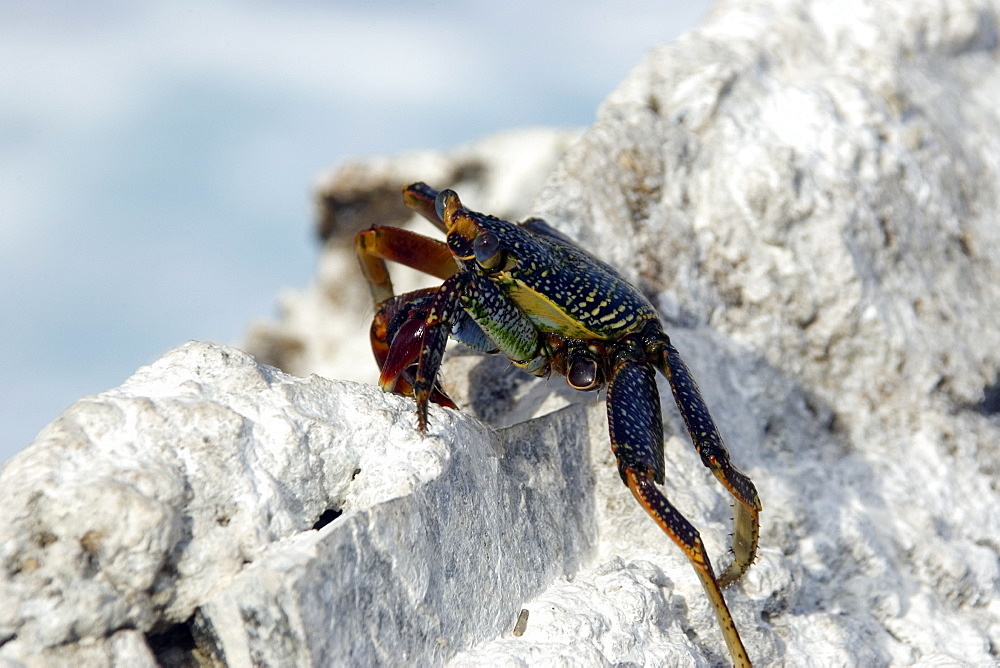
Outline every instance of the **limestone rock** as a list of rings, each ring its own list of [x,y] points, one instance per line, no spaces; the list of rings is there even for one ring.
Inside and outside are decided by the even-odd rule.
[[[576,465],[587,458],[583,411],[572,407],[551,418],[494,431],[457,412],[434,410],[429,434],[418,434],[409,402],[357,383],[288,376],[234,349],[191,342],[141,370],[120,388],[78,401],[2,470],[0,499],[9,517],[0,527],[0,641],[0,659],[30,663],[69,659],[89,665],[113,664],[130,654],[167,661],[184,633],[202,658],[236,665],[305,663],[384,662],[405,658],[436,661],[508,627],[520,605],[558,575],[575,573],[594,539],[592,481],[588,468]]]
[[[1000,69],[997,68],[997,5],[986,2],[857,3],[721,2],[703,27],[650,54],[604,104],[598,121],[571,150],[531,209],[617,266],[654,296],[704,390],[736,460],[755,478],[764,506],[760,561],[728,595],[751,656],[762,664],[862,665],[955,662],[987,665],[1000,651],[1000,228],[996,195],[1000,174]],[[663,623],[663,606],[704,606],[685,566],[673,566],[667,541],[636,526],[625,533],[621,517],[599,518],[601,565],[576,576],[592,589],[606,576],[610,555],[620,556],[632,573],[656,566],[674,580],[674,592],[645,602],[621,621],[596,602],[571,606],[556,601],[554,588],[527,608],[547,612],[534,630],[531,622],[521,638],[502,638],[456,659],[456,663],[545,662],[564,656],[598,657],[610,662],[727,661],[710,626],[685,625],[698,650],[663,650],[667,637],[678,634]],[[682,439],[668,443],[667,493],[723,548],[716,525],[725,519],[724,496],[690,462]],[[641,599],[642,587],[622,588],[621,597]],[[595,599],[564,590],[559,600]]]

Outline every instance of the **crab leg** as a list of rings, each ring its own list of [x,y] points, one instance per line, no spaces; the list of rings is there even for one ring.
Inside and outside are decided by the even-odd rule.
[[[630,469],[643,475],[648,474],[655,482],[664,483],[663,429],[659,398],[653,369],[644,363],[640,348],[636,343],[627,340],[615,347],[609,381],[607,401],[611,445],[618,462],[620,474],[624,482],[628,484],[625,470]]]
[[[458,271],[458,267],[446,244],[426,236],[400,228],[375,225],[368,229],[359,231],[355,237],[355,250],[363,273],[369,285],[374,303],[378,304],[394,296],[393,290],[385,260],[397,262],[442,279],[448,278]]]
[[[667,341],[663,350],[661,369],[669,380],[674,398],[692,440],[703,462],[738,502],[734,508],[733,562],[718,578],[719,586],[726,588],[740,578],[754,561],[759,537],[759,515],[761,504],[756,490],[750,479],[732,466],[721,436],[710,414],[697,385],[677,350]]]
[[[628,487],[638,501],[670,538],[681,547],[692,564],[704,588],[715,613],[724,639],[735,666],[752,666],[735,624],[713,572],[711,564],[697,530],[676,509],[655,485],[649,470],[641,473],[627,467],[625,473]]]
[[[685,553],[699,577],[710,601],[731,656],[736,666],[751,666],[750,661],[714,574],[709,557],[697,529],[672,505],[654,483],[664,481],[662,422],[654,369],[646,364],[639,346],[635,342],[627,341],[616,347],[608,390],[607,404],[612,447],[617,459],[621,477],[637,500],[662,529]]]

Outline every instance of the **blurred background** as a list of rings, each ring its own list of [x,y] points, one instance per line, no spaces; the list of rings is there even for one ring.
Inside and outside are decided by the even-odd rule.
[[[507,5],[457,2],[360,2],[183,0],[158,3],[0,0],[0,347],[4,351],[0,385],[0,464],[31,442],[39,430],[79,397],[109,389],[171,348],[192,339],[238,344],[250,320],[272,317],[280,290],[309,283],[318,251],[312,219],[311,186],[319,174],[345,158],[424,148],[446,149],[505,129],[534,125],[585,127],[593,121],[597,106],[649,49],[695,26],[708,10],[708,0],[534,2],[530,11]]]

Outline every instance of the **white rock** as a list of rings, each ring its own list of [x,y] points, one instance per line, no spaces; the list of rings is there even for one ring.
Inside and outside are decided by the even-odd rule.
[[[83,639],[109,641],[80,657],[86,663],[114,663],[116,630],[134,628],[154,634],[198,615],[192,626],[206,651],[231,664],[348,661],[386,661],[396,657],[438,659],[508,627],[520,604],[559,574],[576,572],[594,537],[592,476],[579,462],[586,458],[582,411],[572,407],[551,418],[495,432],[456,412],[433,411],[430,434],[419,435],[409,402],[367,386],[315,377],[300,379],[260,365],[243,352],[210,344],[192,343],[176,349],[114,390],[76,403],[3,470],[0,500],[11,518],[0,527],[2,623],[2,658],[25,661],[40,655],[57,662],[67,651],[57,645]],[[336,519],[322,519],[325,511],[340,513]]]
[[[1000,133],[996,4],[949,2],[839,5],[838,25],[831,24],[829,6],[798,2],[721,3],[703,28],[649,55],[603,106],[598,123],[573,147],[532,209],[619,267],[657,298],[674,320],[672,335],[698,377],[737,462],[747,467],[758,486],[764,506],[760,561],[728,596],[752,658],[762,663],[862,665],[925,662],[993,663],[1000,652],[998,461],[997,383],[1000,376],[998,184]],[[719,549],[724,497],[668,445],[668,495],[682,503],[686,495],[701,495],[691,514]],[[497,641],[456,662],[518,661],[543,664],[576,650],[531,646],[526,635]],[[579,640],[610,662],[686,661],[683,654],[661,653],[655,637],[626,652],[594,632]],[[655,550],[656,533],[628,536],[599,517],[601,554],[619,554],[626,563],[642,550]],[[692,628],[709,642],[695,661],[726,661],[710,623]],[[636,639],[662,601],[620,623]],[[692,580],[682,567],[666,569],[667,553],[652,558],[670,577]],[[701,607],[696,586],[682,600]],[[552,638],[552,623],[543,620],[540,637]],[[593,602],[605,621],[616,615]]]

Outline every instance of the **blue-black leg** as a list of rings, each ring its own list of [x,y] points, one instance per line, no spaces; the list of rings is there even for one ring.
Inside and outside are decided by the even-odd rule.
[[[641,349],[635,341],[628,340],[618,344],[615,348],[611,362],[611,375],[608,387],[607,406],[612,450],[617,458],[620,476],[627,485],[626,468],[639,472],[649,472],[655,482],[663,484],[664,480],[664,464],[662,419],[658,392],[656,386],[654,369],[645,363]]]
[[[647,363],[642,348],[635,342],[627,340],[616,346],[613,357],[607,401],[612,448],[616,456],[621,477],[640,504],[670,538],[681,548],[692,564],[711,602],[726,643],[735,664],[739,666],[749,666],[750,662],[716,578],[708,555],[698,531],[669,501],[655,484],[664,480],[662,425],[658,394],[655,382],[655,370]]]
[[[750,566],[755,558],[759,535],[759,515],[761,504],[755,487],[749,478],[732,466],[722,438],[710,414],[697,385],[677,350],[670,342],[665,341],[660,363],[661,369],[669,380],[674,398],[692,440],[704,464],[738,501],[734,508],[733,563],[717,578],[721,587],[727,587],[740,578]]]

